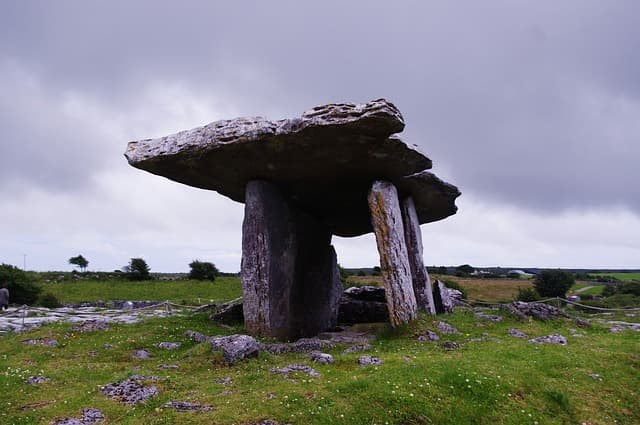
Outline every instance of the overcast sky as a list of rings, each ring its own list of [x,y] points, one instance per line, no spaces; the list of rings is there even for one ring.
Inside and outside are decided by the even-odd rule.
[[[434,162],[433,171],[461,189],[458,214],[443,221],[422,226],[426,264],[442,265],[640,268],[640,1],[625,1],[330,1],[314,2],[292,1],[24,1],[0,2],[0,262],[23,266],[33,270],[70,270],[67,259],[81,253],[94,271],[119,269],[133,257],[143,257],[154,271],[187,271],[190,260],[213,261],[222,271],[239,271],[243,206],[213,192],[195,189],[130,167],[123,155],[128,141],[165,135],[221,119],[259,115],[275,119],[296,116],[313,106],[331,102],[363,102],[383,96],[397,105],[406,119],[405,141],[419,145]],[[379,264],[373,235],[350,239],[334,238],[340,263],[349,268]]]

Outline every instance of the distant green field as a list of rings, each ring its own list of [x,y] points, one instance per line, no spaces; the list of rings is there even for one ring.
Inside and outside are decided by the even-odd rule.
[[[593,274],[593,276],[612,277],[622,281],[640,281],[640,272],[619,272],[615,273],[603,273]]]
[[[214,302],[228,301],[241,296],[241,285],[239,277],[219,277],[214,282],[189,280],[177,281],[154,281],[134,282],[126,280],[95,281],[91,280],[83,280],[72,282],[46,283],[41,284],[44,292],[51,292],[63,303],[76,303],[88,301],[133,300],[154,300],[162,301],[167,300],[178,303],[195,304],[204,304]]]

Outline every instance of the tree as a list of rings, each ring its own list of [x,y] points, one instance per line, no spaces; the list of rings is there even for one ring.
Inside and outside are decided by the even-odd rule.
[[[471,266],[467,264],[465,264],[457,267],[456,268],[456,274],[459,276],[468,276],[475,271],[474,267]]]
[[[86,269],[89,263],[82,255],[77,255],[79,256],[72,257],[68,260],[69,264],[76,265],[83,271],[86,271]]]
[[[372,274],[375,276],[380,276],[381,274],[381,268],[379,266],[375,266],[374,265]]]
[[[41,288],[33,283],[27,274],[22,270],[14,266],[6,264],[2,264],[0,267],[0,287],[5,284],[10,294],[10,302],[14,304],[25,304],[32,305],[37,301]]]
[[[566,293],[575,282],[573,274],[560,270],[544,270],[535,278],[534,285],[535,289],[541,297],[565,297]]]
[[[151,280],[150,269],[145,260],[141,258],[131,258],[129,264],[122,269],[126,273],[129,280],[136,281]]]
[[[189,265],[190,269],[189,278],[196,280],[207,280],[214,281],[217,276],[219,275],[219,271],[213,263],[209,262],[205,262],[197,260],[193,260]]]

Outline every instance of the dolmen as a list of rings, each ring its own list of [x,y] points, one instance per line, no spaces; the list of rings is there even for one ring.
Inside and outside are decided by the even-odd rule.
[[[429,171],[433,162],[416,148],[405,143],[396,135],[406,126],[400,111],[390,102],[379,99],[363,104],[330,104],[313,108],[300,117],[274,121],[259,117],[217,121],[200,127],[163,137],[129,142],[125,155],[132,166],[190,186],[216,191],[245,205],[242,238],[241,278],[243,290],[245,327],[250,334],[288,340],[311,336],[336,325],[339,304],[342,292],[335,250],[331,244],[332,235],[352,237],[375,232],[390,321],[395,326],[414,320],[419,309],[435,314],[431,283],[424,264],[420,225],[440,220],[456,213],[455,199],[461,194],[456,187],[443,181]]]

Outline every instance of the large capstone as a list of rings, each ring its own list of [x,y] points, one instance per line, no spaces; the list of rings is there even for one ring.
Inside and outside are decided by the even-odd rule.
[[[431,160],[414,146],[406,144],[394,134],[403,131],[404,121],[398,109],[388,101],[380,99],[363,104],[332,104],[316,107],[296,118],[273,121],[260,117],[217,121],[207,125],[160,138],[130,142],[125,155],[132,166],[192,186],[216,191],[236,201],[245,202],[247,183],[253,180],[266,180],[278,185],[289,200],[326,223],[332,234],[343,236],[358,236],[372,231],[367,198],[372,181],[382,179],[393,182],[398,188],[401,196],[413,196],[421,224],[442,219],[456,212],[454,200],[459,194],[456,188],[441,181],[430,173],[426,176],[419,174],[432,166]]]

